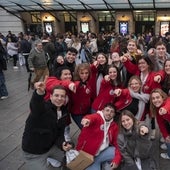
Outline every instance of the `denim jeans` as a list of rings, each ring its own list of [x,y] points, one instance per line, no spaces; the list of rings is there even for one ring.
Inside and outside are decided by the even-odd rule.
[[[3,72],[0,72],[0,97],[4,96],[8,96],[8,93],[5,82],[5,78]]]
[[[167,147],[167,153],[170,158],[170,143],[166,143]]]
[[[85,169],[88,170],[101,170],[101,167],[102,163],[107,162],[105,161],[111,162],[115,156],[115,147],[111,146],[109,147],[104,150],[98,155],[94,157],[94,163],[92,164],[87,168]]]
[[[166,121],[165,123],[166,129],[170,135],[170,122]],[[167,153],[170,158],[170,143],[166,143],[167,147]]]

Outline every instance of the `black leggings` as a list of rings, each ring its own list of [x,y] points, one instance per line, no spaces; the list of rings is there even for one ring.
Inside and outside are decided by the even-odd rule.
[[[13,58],[13,66],[16,66],[18,59],[18,55],[17,54],[12,56]]]
[[[155,118],[151,118],[151,129],[155,129]]]

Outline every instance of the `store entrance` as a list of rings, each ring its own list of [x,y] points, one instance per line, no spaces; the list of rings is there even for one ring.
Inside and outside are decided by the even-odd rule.
[[[70,32],[75,35],[77,35],[77,22],[65,22],[65,32]]]
[[[106,32],[115,31],[115,22],[109,21],[108,22],[104,21],[105,22],[99,22],[99,32]]]
[[[135,24],[135,30],[136,36],[138,34],[147,33],[151,32],[152,34],[152,36],[155,32],[154,33],[155,27],[155,22],[153,21],[136,21]]]
[[[40,37],[41,37],[43,32],[42,29],[42,25],[40,24],[30,24],[29,28],[30,32],[32,32],[39,36]]]

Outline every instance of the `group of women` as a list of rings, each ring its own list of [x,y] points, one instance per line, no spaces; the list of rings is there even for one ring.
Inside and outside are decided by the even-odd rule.
[[[136,42],[133,40],[128,40],[127,52],[120,56],[118,52],[113,52],[109,58],[103,53],[98,53],[95,60],[88,62],[77,64],[73,73],[70,71],[69,67],[63,66],[58,66],[57,71],[59,74],[48,78],[46,88],[47,86],[47,93],[49,96],[50,86],[56,84],[63,84],[67,89],[68,100],[67,102],[72,118],[80,129],[82,129],[81,120],[87,114],[91,114],[103,109],[104,106],[108,103],[113,104],[116,108],[116,112],[115,121],[118,122],[120,128],[120,132],[118,136],[118,143],[123,159],[122,168],[123,170],[127,169],[142,170],[156,169],[154,162],[150,157],[152,143],[151,139],[155,139],[155,120],[157,120],[158,125],[167,147],[167,153],[161,153],[161,158],[170,159],[170,98],[168,97],[170,85],[170,60],[167,55],[165,50],[166,46],[161,42],[159,42],[153,51],[146,56],[141,51],[137,49]],[[159,63],[160,59],[164,61],[162,68],[155,71],[155,65]],[[149,124],[145,121],[147,116],[150,118]]]

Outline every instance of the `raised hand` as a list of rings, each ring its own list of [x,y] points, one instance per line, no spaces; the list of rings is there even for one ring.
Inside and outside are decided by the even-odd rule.
[[[70,83],[69,85],[69,89],[73,92],[76,93],[76,87],[74,83]]]
[[[156,49],[152,48],[148,50],[148,56],[153,57],[155,56],[155,50]]]
[[[122,89],[116,89],[115,88],[114,93],[117,97],[121,95]]]
[[[110,76],[109,75],[105,75],[105,78],[104,76],[105,81],[110,81]]]
[[[144,126],[141,126],[140,129],[140,135],[142,135],[142,136],[146,134],[148,134],[149,130],[148,127]]]
[[[155,77],[154,75],[154,81],[158,83],[162,82],[161,81],[161,76],[160,75],[156,75]]]
[[[36,82],[34,85],[35,89],[36,89],[38,94],[44,94],[46,86],[46,82],[48,77],[47,75],[44,80],[45,81],[40,82]]]
[[[162,115],[167,114],[167,110],[165,108],[161,107],[159,110],[159,114]]]
[[[99,64],[98,61],[94,61],[93,64],[96,68],[100,65]]]
[[[127,57],[123,55],[123,56],[120,57],[120,60],[122,63],[127,61],[128,58]]]
[[[84,127],[88,127],[90,124],[90,120],[85,118],[83,118],[81,122],[81,123],[83,126]]]

